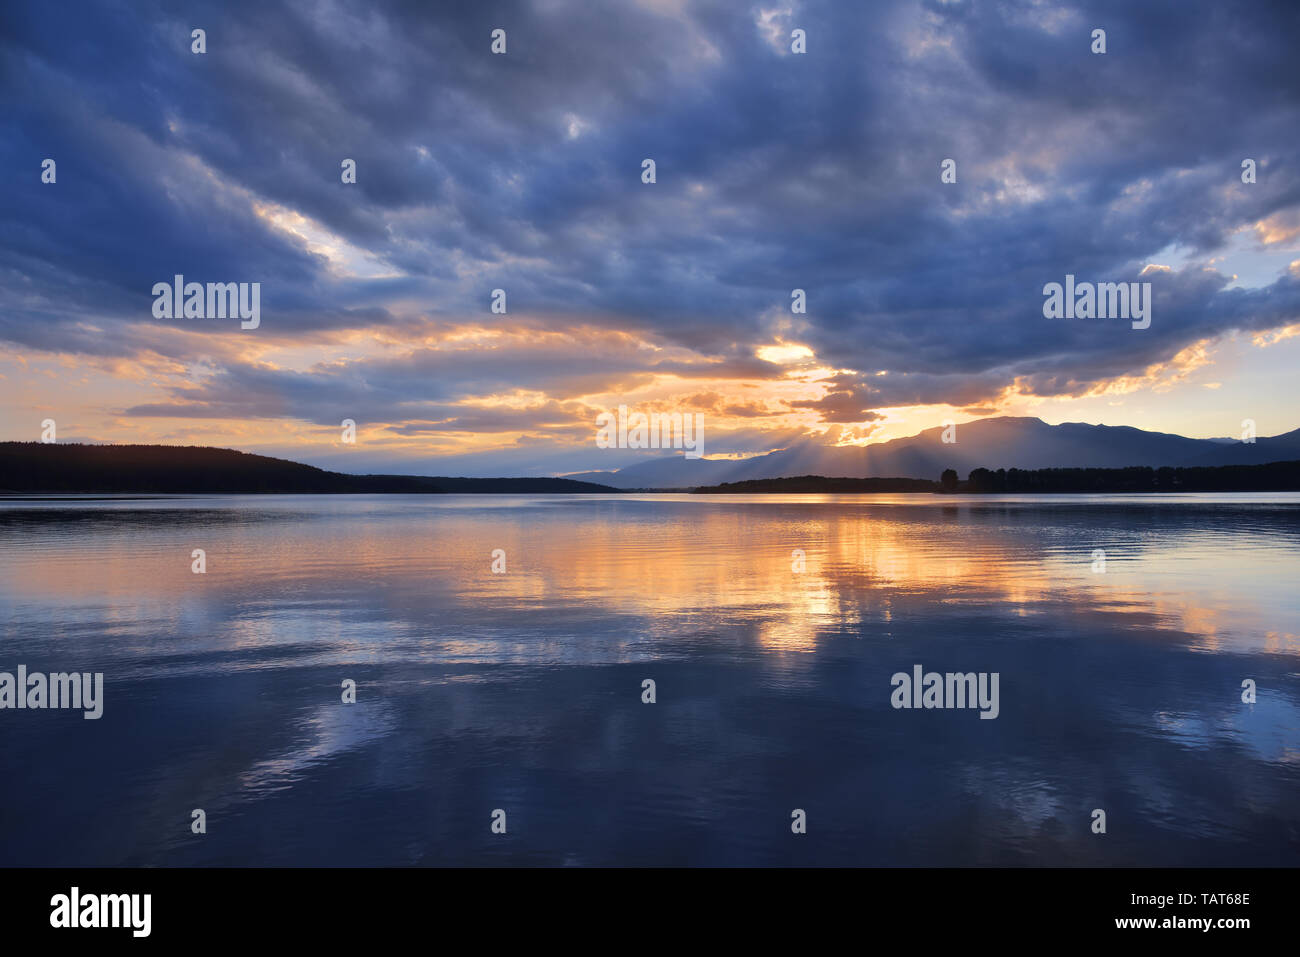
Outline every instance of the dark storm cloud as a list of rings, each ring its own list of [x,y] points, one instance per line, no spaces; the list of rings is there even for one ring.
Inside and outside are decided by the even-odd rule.
[[[790,16],[732,2],[669,3],[223,3],[7,4],[0,13],[5,205],[0,211],[0,336],[22,348],[123,356],[146,349],[151,285],[178,272],[196,280],[261,281],[267,336],[402,324],[413,303],[425,317],[486,320],[489,290],[506,288],[513,316],[643,332],[716,361],[641,360],[600,367],[579,353],[570,369],[520,356],[354,363],[346,372],[275,373],[234,363],[193,390],[191,413],[331,418],[316,410],[361,403],[391,421],[474,394],[524,387],[566,396],[632,382],[651,371],[777,377],[781,370],[751,357],[783,319],[801,321],[796,337],[847,374],[819,407],[828,422],[870,421],[869,408],[921,402],[985,403],[1017,377],[1034,389],[1071,391],[1166,360],[1194,341],[1235,329],[1262,330],[1300,319],[1300,289],[1292,277],[1248,291],[1197,268],[1147,275],[1157,294],[1151,328],[1042,319],[1042,286],[1072,273],[1087,281],[1133,279],[1168,246],[1204,259],[1253,222],[1300,205],[1300,72],[1293,68],[1300,14],[1295,3],[792,3]],[[277,229],[255,203],[303,215],[346,244],[342,268]],[[789,316],[790,289],[808,290],[809,315]],[[809,54],[788,55],[791,28],[807,30]],[[58,185],[39,184],[43,157],[59,160]],[[487,52],[492,28],[508,30],[508,55]],[[339,183],[341,158],[358,161],[357,185]],[[208,54],[189,53],[191,28],[207,30]],[[1091,54],[1089,32],[1105,27],[1109,53]],[[1240,161],[1258,160],[1259,183],[1240,183]],[[958,183],[940,184],[939,162],[956,159]],[[657,160],[657,184],[640,184],[642,158]],[[356,276],[358,256],[383,279]]]

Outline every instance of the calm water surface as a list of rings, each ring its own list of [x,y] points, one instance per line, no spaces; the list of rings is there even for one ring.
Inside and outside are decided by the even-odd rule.
[[[1300,495],[1039,496],[623,496],[277,496],[0,500],[0,670],[104,672],[104,717],[88,722],[76,711],[0,710],[0,864],[841,864],[1300,865]],[[894,710],[890,677],[919,663],[927,670],[1000,673],[1000,717],[982,721],[975,710]],[[191,809],[206,810],[208,834],[190,833]],[[808,834],[791,834],[793,808],[807,811]],[[341,681],[357,681],[357,704],[341,704]],[[191,573],[192,549],[206,550],[207,574]],[[507,811],[507,834],[489,831],[495,808]],[[1106,810],[1107,834],[1090,832],[1094,808]],[[644,678],[657,682],[657,704],[641,703]],[[1257,702],[1242,703],[1242,680],[1257,682]],[[491,573],[493,549],[505,550],[507,572]],[[1105,574],[1092,571],[1097,548],[1106,552]]]

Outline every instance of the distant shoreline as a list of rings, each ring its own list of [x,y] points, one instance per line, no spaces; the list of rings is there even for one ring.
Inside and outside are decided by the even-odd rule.
[[[1104,468],[974,469],[964,481],[950,468],[935,480],[898,477],[830,477],[814,475],[751,480],[696,487],[626,489],[575,479],[543,477],[468,478],[464,477],[344,474],[285,460],[224,449],[180,446],[114,446],[0,442],[0,496],[12,501],[21,496],[280,494],[578,494],[622,495],[632,493],[734,494],[768,493],[789,494],[867,493],[916,494],[1004,493],[1027,494],[1129,494],[1186,492],[1300,492],[1300,460],[1254,465]]]
[[[1265,464],[1192,467],[1075,468],[974,470],[966,480],[958,479],[951,470],[939,481],[899,478],[832,478],[816,476],[752,480],[701,487],[691,490],[698,494],[786,493],[791,494],[861,493],[1002,494],[1140,494],[1182,492],[1279,492],[1300,491],[1300,461],[1285,461]]]

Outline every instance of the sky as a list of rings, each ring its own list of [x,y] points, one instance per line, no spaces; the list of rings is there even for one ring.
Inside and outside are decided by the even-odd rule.
[[[996,414],[1133,426],[1199,437],[1237,437],[1246,418],[1265,436],[1300,427],[1300,5],[1290,2],[769,2],[666,0],[476,2],[16,2],[0,4],[0,440],[37,440],[51,418],[59,441],[217,445],[346,470],[475,475],[558,474],[631,465],[645,452],[597,447],[597,415],[618,408],[703,414],[709,457],[754,455],[804,442],[863,445]],[[1043,317],[1045,284],[1081,281],[1152,283],[1151,323]],[[181,274],[187,282],[260,283],[260,321],[155,316],[154,285]],[[804,289],[807,312],[792,312],[792,290]],[[505,314],[491,310],[495,289],[505,290]],[[505,53],[492,52],[494,30],[505,30]]]

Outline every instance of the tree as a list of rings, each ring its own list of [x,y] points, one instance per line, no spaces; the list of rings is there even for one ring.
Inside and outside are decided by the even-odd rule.
[[[944,491],[951,492],[956,490],[958,482],[958,473],[953,469],[950,468],[943,471],[940,481]]]

